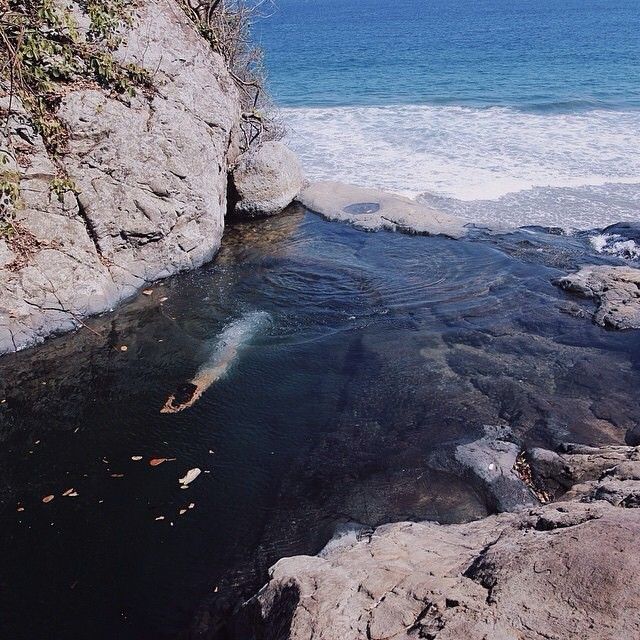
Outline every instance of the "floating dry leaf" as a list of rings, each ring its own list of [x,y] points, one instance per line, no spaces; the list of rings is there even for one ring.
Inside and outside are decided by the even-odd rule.
[[[188,471],[185,476],[179,479],[180,484],[186,487],[198,477],[201,473],[201,469],[197,468],[193,468]]]
[[[68,495],[70,496],[68,497],[77,497],[79,494],[75,491],[74,491]]]
[[[137,456],[132,456],[131,459],[133,461],[139,461],[143,459],[143,456],[141,456],[135,455]]]
[[[20,512],[24,512],[25,510],[25,508],[20,506],[20,507],[17,508],[17,511]]]
[[[76,490],[73,488],[71,488],[67,490],[62,494],[62,496],[67,497],[71,495]]]
[[[145,289],[147,290],[143,290],[142,293],[147,296],[149,296],[153,294],[153,290],[151,289]]]
[[[167,301],[168,299],[168,297],[162,297],[160,300],[161,303]]]
[[[123,345],[120,347],[120,351],[124,352],[128,351],[128,347],[129,346]]]
[[[47,503],[51,502],[55,497],[55,495],[50,495],[43,497],[42,502],[46,504]]]
[[[187,511],[187,509],[183,509],[185,508],[179,510],[179,515],[184,515]]]
[[[165,516],[160,516],[155,518],[155,521],[160,521],[165,519]]]
[[[190,503],[188,507],[188,509],[193,509],[195,507],[195,503]]]
[[[152,467],[158,466],[163,463],[169,461],[174,461],[177,459],[175,458],[154,458],[149,461],[150,466],[154,466]]]

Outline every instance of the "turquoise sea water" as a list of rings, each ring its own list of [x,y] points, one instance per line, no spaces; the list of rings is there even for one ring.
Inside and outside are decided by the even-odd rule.
[[[301,155],[310,178],[336,178],[412,195],[470,220],[589,228],[624,219],[638,219],[640,208],[640,1],[636,0],[520,0],[397,0],[276,0],[268,19],[258,21],[256,33],[265,51],[271,89],[289,129],[289,141]]]

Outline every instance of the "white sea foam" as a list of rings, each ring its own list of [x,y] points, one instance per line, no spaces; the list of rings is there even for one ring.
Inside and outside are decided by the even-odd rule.
[[[640,214],[640,111],[621,112],[598,110],[573,113],[532,113],[503,108],[472,108],[449,106],[408,106],[313,108],[285,109],[284,114],[289,130],[289,142],[299,153],[311,179],[336,179],[422,198],[465,218],[486,222],[499,217],[505,222],[587,228],[621,220],[637,219]]]
[[[608,234],[604,233],[590,237],[590,241],[593,247],[598,253],[612,255],[634,261],[640,261],[640,246],[634,240],[625,238],[617,234]]]

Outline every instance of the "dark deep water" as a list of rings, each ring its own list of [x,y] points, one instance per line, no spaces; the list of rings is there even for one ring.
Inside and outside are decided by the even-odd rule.
[[[267,567],[283,555],[317,552],[339,524],[355,522],[373,525],[400,519],[432,519],[450,523],[481,517],[490,511],[489,498],[449,465],[452,444],[478,436],[483,424],[508,423],[523,446],[567,441],[623,443],[626,431],[640,420],[640,333],[610,333],[590,323],[591,302],[572,299],[549,284],[553,275],[599,259],[585,238],[532,231],[465,241],[360,232],[294,209],[280,218],[230,227],[216,262],[201,270],[168,280],[115,313],[87,322],[92,327],[0,361],[0,637],[13,639],[138,640],[214,636],[239,594],[250,594],[265,579]],[[271,318],[251,336],[232,368],[191,409],[176,415],[159,414],[168,394],[194,374],[229,321],[252,311],[266,311]],[[185,490],[180,490],[178,479],[193,466],[205,471]],[[177,458],[151,468],[150,458]],[[78,497],[61,496],[73,487]]]

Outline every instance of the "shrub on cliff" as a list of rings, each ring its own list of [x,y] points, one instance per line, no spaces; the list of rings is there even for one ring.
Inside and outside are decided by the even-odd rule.
[[[253,43],[251,35],[253,22],[260,17],[264,17],[265,11],[271,6],[272,0],[183,0],[179,0],[185,11],[201,34],[216,52],[223,56],[241,94],[244,141],[245,150],[256,142],[278,139],[282,136],[283,128],[277,117],[265,87],[265,75],[262,50]]]

